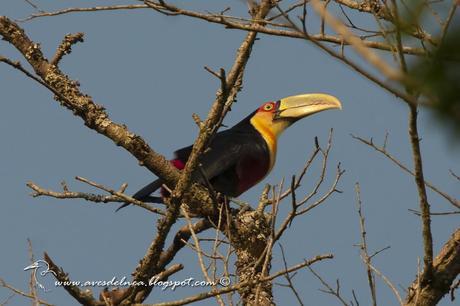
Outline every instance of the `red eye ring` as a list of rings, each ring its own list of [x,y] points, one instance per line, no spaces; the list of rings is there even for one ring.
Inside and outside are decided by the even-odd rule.
[[[263,107],[264,112],[265,111],[269,111],[273,110],[274,106],[274,103],[272,102],[268,102],[270,103],[266,103]]]

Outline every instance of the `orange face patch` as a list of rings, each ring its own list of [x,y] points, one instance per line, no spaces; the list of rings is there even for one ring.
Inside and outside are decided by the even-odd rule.
[[[264,139],[269,149],[270,155],[270,163],[269,170],[273,167],[276,157],[277,145],[277,138],[285,128],[289,125],[289,121],[283,120],[274,120],[275,115],[277,110],[277,102],[271,101],[261,105],[257,110],[253,117],[250,120],[252,125],[260,134]]]

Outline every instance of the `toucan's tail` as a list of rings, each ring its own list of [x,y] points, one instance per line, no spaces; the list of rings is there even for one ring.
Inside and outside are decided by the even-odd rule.
[[[148,202],[152,202],[156,203],[160,201],[160,204],[162,199],[161,197],[153,197],[149,195],[151,194],[157,190],[162,186],[163,182],[161,179],[157,179],[144,187],[135,193],[132,197],[140,201]],[[125,203],[115,210],[117,211],[116,212],[125,207],[131,204],[129,203]]]

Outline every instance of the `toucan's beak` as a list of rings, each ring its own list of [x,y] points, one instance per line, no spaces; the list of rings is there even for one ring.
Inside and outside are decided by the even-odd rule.
[[[341,102],[335,97],[330,95],[324,94],[316,93],[314,94],[304,94],[293,96],[288,97],[281,99],[278,103],[276,112],[275,119],[280,118],[286,118],[296,120],[300,119],[312,114],[326,110],[331,109],[341,109],[342,107]]]

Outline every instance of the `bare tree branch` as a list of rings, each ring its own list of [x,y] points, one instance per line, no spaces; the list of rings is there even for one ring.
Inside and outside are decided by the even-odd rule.
[[[352,46],[356,52],[362,56],[368,63],[372,65],[377,69],[384,75],[389,78],[396,81],[403,81],[404,78],[400,71],[393,68],[389,65],[381,58],[375,53],[365,46],[361,39],[356,36],[343,25],[343,23],[329,13],[325,8],[323,4],[321,4],[320,0],[312,0],[311,3],[313,7],[318,13],[318,14],[324,18],[326,22]]]
[[[111,139],[118,145],[122,146],[136,157],[142,165],[144,165],[154,173],[163,178],[165,182],[173,186],[177,182],[179,175],[178,171],[162,156],[152,150],[143,139],[127,130],[126,126],[112,122],[103,107],[94,103],[90,96],[81,93],[78,87],[78,82],[72,81],[57,68],[49,63],[42,53],[38,44],[31,41],[20,27],[3,15],[0,19],[0,35],[7,41],[17,48],[24,56],[33,68],[35,72],[41,79],[40,84],[44,85],[56,95],[56,99],[75,114],[83,119],[85,123],[89,128],[93,129]]]
[[[451,170],[449,170],[452,176],[458,180],[459,182],[460,180],[460,176],[459,176],[456,174]]]
[[[84,42],[83,38],[84,34],[80,32],[81,33],[71,34],[67,34],[59,46],[53,58],[50,63],[51,65],[55,65],[57,66],[64,55],[70,54],[72,50],[72,45],[77,43],[78,42]]]
[[[28,182],[26,185],[34,191],[32,194],[33,197],[46,196],[52,197],[58,199],[84,199],[84,200],[96,203],[107,203],[111,202],[118,203],[123,203],[127,202],[143,208],[151,212],[156,213],[161,215],[165,215],[164,211],[158,208],[153,207],[141,201],[135,199],[123,193],[124,191],[123,185],[118,192],[114,190],[93,182],[87,181],[91,185],[98,188],[108,192],[112,195],[102,195],[90,193],[69,191],[67,184],[63,181],[61,184],[63,188],[63,192],[58,192],[44,189],[32,182]],[[79,178],[83,180],[82,181],[87,179]]]
[[[380,146],[375,144],[372,139],[368,140],[358,136],[351,134],[351,137],[372,148],[378,152],[381,153],[400,168],[411,175],[416,176],[414,172],[408,168],[401,162],[388,152],[386,145]],[[453,205],[460,209],[460,202],[446,193],[442,191],[435,186],[430,182],[425,180],[425,185],[433,191],[437,193]]]
[[[304,304],[299,294],[295,288],[293,282],[292,283],[292,278],[289,273],[287,273],[284,275],[288,283],[288,287],[291,289],[295,296],[298,302],[301,306],[304,306]],[[280,243],[280,247],[282,254],[283,263],[286,271],[287,270],[288,270],[287,262],[285,257],[285,253],[283,248],[281,244]]]
[[[306,39],[302,33],[295,31],[276,29],[270,27],[266,27],[256,24],[252,24],[253,20],[249,20],[221,14],[203,13],[179,8],[170,4],[164,4],[153,1],[145,1],[145,4],[129,5],[98,6],[92,7],[78,7],[68,8],[52,12],[42,12],[34,14],[19,21],[26,21],[37,18],[62,15],[72,13],[79,13],[118,10],[153,9],[163,14],[171,16],[177,16],[182,15],[207,21],[209,22],[223,25],[230,29],[237,29],[245,31],[254,31],[269,35],[301,39]],[[321,34],[311,35],[311,39],[318,41],[322,41],[339,45],[345,43],[341,37],[319,33]],[[362,41],[367,47],[387,51],[392,51],[392,46],[388,44],[377,41],[367,41]],[[417,55],[426,55],[426,51],[422,49],[408,46],[404,46],[403,51],[408,54]],[[262,22],[264,25],[271,24],[269,21],[280,17],[283,14],[278,14]],[[292,6],[284,11],[288,13],[304,3]],[[424,37],[429,37],[427,33]],[[238,19],[243,21],[237,21]]]
[[[366,237],[367,233],[365,226],[365,221],[364,216],[362,212],[362,207],[360,186],[358,182],[355,185],[355,189],[357,200],[357,208],[360,222],[361,240],[360,246],[361,252],[361,256],[366,266],[367,278],[371,294],[372,301],[372,305],[375,306],[377,305],[375,278],[372,272],[371,263],[371,256],[369,256],[367,241]]]
[[[430,208],[427,197],[424,178],[422,158],[420,149],[418,129],[417,126],[417,107],[409,105],[410,110],[409,119],[409,133],[412,150],[414,166],[414,176],[419,196],[422,222],[422,231],[424,250],[424,268],[421,281],[424,283],[428,281],[433,275],[433,245],[431,229]]]
[[[392,282],[382,273],[371,264],[369,262],[369,266],[372,270],[374,272],[380,277],[381,277],[384,281],[390,288],[398,300],[399,304],[403,306],[403,302],[401,297],[398,291]]]
[[[292,208],[288,215],[285,218],[276,232],[274,239],[274,241],[278,241],[286,230],[292,223],[295,217],[302,215],[324,203],[333,193],[340,192],[337,188],[337,186],[341,178],[345,171],[340,168],[340,163],[337,165],[336,174],[334,181],[326,192],[317,200],[306,207],[303,206],[308,203],[311,198],[317,194],[324,181],[327,167],[329,152],[332,146],[332,137],[333,131],[331,128],[329,135],[326,148],[324,149],[319,146],[318,139],[315,137],[315,149],[307,160],[303,168],[300,172],[297,179],[293,178],[293,182],[291,183],[291,187],[280,195],[280,201],[290,195],[292,196],[291,204]],[[322,165],[318,179],[311,192],[304,197],[301,201],[297,201],[296,189],[300,187],[303,179],[308,170],[318,155],[322,158]]]
[[[409,289],[404,306],[427,305],[436,305],[445,294],[449,293],[451,285],[460,273],[460,228],[458,228],[444,245],[439,253],[433,261],[433,266],[432,277],[429,282],[419,282],[417,278],[409,288]]]
[[[35,281],[36,273],[36,269],[32,269],[30,278],[29,282],[30,294],[32,297],[32,305],[35,306],[39,306],[40,304],[39,298],[37,292],[37,284]],[[36,261],[34,257],[32,243],[30,239],[27,239],[28,245],[28,250],[29,258],[32,265]]]
[[[50,270],[54,272],[56,279],[61,282],[63,288],[73,297],[81,304],[87,306],[102,306],[106,304],[95,299],[90,291],[81,291],[78,286],[72,283],[70,279],[68,274],[64,272],[64,270],[56,265],[48,255],[45,251],[44,255],[44,259],[48,264]]]
[[[452,0],[452,4],[447,17],[442,26],[442,28],[439,40],[440,42],[440,44],[442,44],[447,34],[449,26],[450,26],[451,22],[456,11],[458,4],[459,6],[458,0]]]
[[[310,271],[321,283],[326,289],[326,290],[321,289],[319,290],[323,292],[334,296],[340,301],[343,306],[349,306],[349,305],[342,296],[340,292],[340,283],[338,279],[336,281],[336,288],[334,289],[315,271],[310,267],[308,267]]]
[[[202,252],[198,238],[194,230],[192,222],[186,210],[182,205],[181,210],[185,217],[188,225],[188,227],[192,235],[195,245],[197,249],[197,254],[200,267],[206,280],[210,283],[212,283],[212,281],[209,275],[205,266],[202,254],[204,252]],[[220,295],[216,295],[217,302],[222,306],[226,304],[224,302]],[[214,284],[213,288],[214,292],[217,288]]]
[[[301,19],[303,22],[303,31],[292,21],[288,15],[277,6],[277,7],[286,19],[297,32],[302,34],[305,40],[311,41],[313,44],[321,49],[331,56],[339,60],[356,71],[360,74],[389,92],[400,98],[406,102],[415,105],[420,102],[415,99],[411,96],[383,82],[377,77],[371,73],[367,70],[361,67],[343,55],[343,51],[341,54],[335,51],[321,43],[321,41],[312,38],[311,34],[308,34],[306,30],[305,19]],[[343,41],[341,45],[343,46]]]
[[[452,211],[448,212],[430,212],[430,215],[433,216],[438,216],[451,215],[460,214],[460,211]],[[418,216],[420,216],[422,215],[420,211],[415,210],[411,209],[407,209],[411,212]]]
[[[169,247],[161,253],[158,263],[158,267],[162,268],[169,264],[178,252],[185,246],[185,242],[190,238],[192,234],[189,225],[185,225],[179,229],[179,231],[175,235],[173,241]],[[193,229],[195,233],[199,233],[204,231],[212,227],[211,223],[207,219],[203,219],[193,224]]]
[[[394,17],[391,12],[385,4],[378,1],[366,1],[360,2],[352,0],[333,0],[337,3],[345,6],[351,9],[356,10],[360,12],[365,12],[373,15],[384,20],[392,22],[394,21]],[[436,41],[432,38],[430,34],[425,32],[418,29],[414,29],[413,31],[407,31],[408,34],[413,36],[418,39],[425,40],[433,44],[436,44]],[[413,27],[408,27],[406,28],[410,29]]]
[[[26,18],[18,20],[22,22],[28,21],[36,18],[45,17],[55,16],[78,12],[89,12],[104,11],[123,10],[144,9],[148,7],[147,5],[143,4],[122,5],[104,6],[100,6],[81,8],[83,7],[68,8],[61,10],[53,12],[46,12],[42,11],[38,13],[33,14]]]
[[[327,254],[323,255],[318,255],[311,259],[299,264],[275,273],[271,275],[264,277],[260,279],[254,279],[243,282],[214,291],[206,292],[202,293],[176,301],[172,302],[161,303],[153,304],[134,304],[134,306],[176,306],[189,304],[194,302],[199,301],[213,297],[217,295],[221,295],[226,293],[239,290],[245,287],[252,286],[259,284],[259,283],[268,282],[276,278],[284,275],[301,269],[309,266],[319,261],[333,258],[333,254]]]
[[[15,294],[25,297],[32,300],[35,299],[35,296],[33,295],[20,290],[12,286],[7,283],[1,278],[0,279],[0,287],[6,288],[7,289],[11,291]],[[54,304],[51,304],[43,300],[39,299],[38,301],[41,305],[50,306],[54,306]],[[2,304],[6,305],[8,301],[11,297],[6,301],[1,304],[2,306]]]

